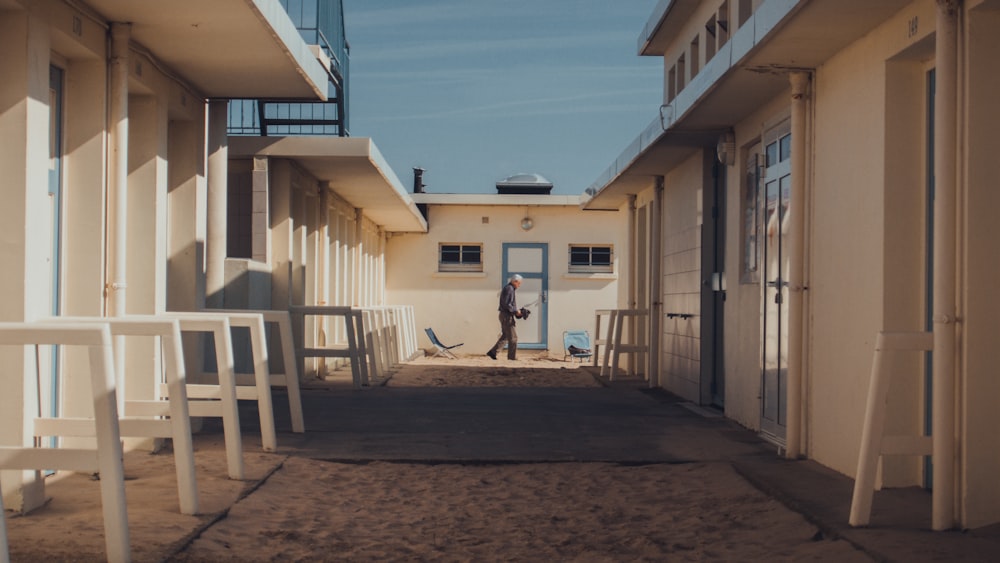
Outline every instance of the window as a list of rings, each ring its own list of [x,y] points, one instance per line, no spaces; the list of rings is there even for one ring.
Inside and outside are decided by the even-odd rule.
[[[443,272],[482,272],[482,243],[471,244],[465,243],[441,243],[439,246],[439,264],[438,271]]]
[[[569,245],[569,273],[609,273],[613,272],[613,247],[610,245]]]

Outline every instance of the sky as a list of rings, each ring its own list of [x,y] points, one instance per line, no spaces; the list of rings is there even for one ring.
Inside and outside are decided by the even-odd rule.
[[[537,173],[554,183],[552,194],[581,195],[658,114],[663,90],[662,58],[638,56],[637,39],[658,0],[344,0],[346,35],[350,45],[349,114],[351,137],[370,137],[407,190],[412,191],[414,167],[424,168],[425,191],[432,193],[496,193],[495,182],[518,173]]]

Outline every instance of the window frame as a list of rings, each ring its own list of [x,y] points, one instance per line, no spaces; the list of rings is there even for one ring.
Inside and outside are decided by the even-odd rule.
[[[615,259],[614,250],[614,245],[609,243],[572,243],[567,246],[568,269],[568,273],[575,274],[603,274],[614,273],[614,263]],[[607,250],[607,263],[599,263],[595,264],[595,250]],[[586,249],[587,257],[587,263],[574,263],[574,257],[579,256],[582,249]]]
[[[483,243],[455,242],[438,242],[438,272],[483,272]],[[450,260],[445,262],[444,256],[446,247],[454,248],[457,247],[458,259],[457,261]],[[466,252],[474,248],[477,250],[478,261],[466,260]]]

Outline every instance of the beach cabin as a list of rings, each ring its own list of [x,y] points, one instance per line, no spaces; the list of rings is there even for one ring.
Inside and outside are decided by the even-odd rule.
[[[495,342],[499,333],[497,310],[500,289],[515,272],[525,278],[516,295],[518,305],[532,311],[527,320],[517,322],[520,350],[548,350],[549,356],[563,358],[563,330],[593,330],[596,310],[614,308],[623,297],[619,279],[628,264],[625,213],[618,210],[590,212],[580,209],[581,196],[551,195],[552,183],[539,174],[516,174],[497,182],[495,194],[456,194],[412,193],[413,201],[426,210],[428,228],[425,234],[396,233],[388,238],[386,248],[386,290],[388,303],[413,305],[418,329],[431,327],[444,344],[465,344],[454,352],[482,356]],[[423,348],[433,349],[421,330]]]
[[[277,309],[315,305],[373,306],[384,303],[384,246],[390,232],[426,230],[426,223],[370,139],[348,138],[347,88],[349,61],[341,1],[285,3],[276,0],[148,3],[125,0],[50,1],[0,0],[0,171],[5,202],[0,230],[6,275],[0,278],[0,321],[27,322],[49,317],[117,317],[226,309]],[[13,345],[0,348],[0,446],[38,444],[31,427],[36,416],[89,417],[93,410],[86,350],[43,346],[36,355]],[[126,400],[159,397],[157,374],[164,373],[164,353],[153,337],[116,346],[114,389],[121,414]],[[45,503],[44,476],[40,471],[5,470],[0,476],[4,508],[26,512]],[[184,335],[184,362],[190,382],[216,369],[206,338]],[[312,345],[326,325],[316,320],[298,328],[299,347]],[[235,346],[236,370],[252,371],[248,338]],[[155,447],[151,439],[127,438],[126,449]],[[45,438],[47,447],[90,440]],[[270,356],[280,369],[282,347]],[[344,336],[328,330],[331,343]]]
[[[978,527],[1000,521],[1000,454],[993,437],[1000,422],[997,336],[1000,322],[994,290],[1000,277],[996,191],[997,57],[1000,52],[1000,4],[987,0],[786,0],[665,0],[658,3],[638,36],[638,55],[663,58],[663,105],[651,109],[651,122],[590,188],[583,209],[633,211],[650,222],[632,221],[629,236],[649,242],[636,258],[648,264],[645,299],[651,304],[651,382],[700,405],[712,405],[769,440],[789,459],[807,458],[857,478],[871,384],[887,380],[887,402],[875,401],[887,434],[905,437],[892,443],[894,456],[882,456],[879,485],[930,488],[934,529]]]

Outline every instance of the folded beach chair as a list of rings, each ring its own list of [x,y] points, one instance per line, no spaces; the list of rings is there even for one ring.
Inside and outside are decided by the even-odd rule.
[[[440,355],[453,359],[457,359],[455,355],[450,350],[463,345],[464,343],[449,346],[443,345],[434,332],[433,329],[428,327],[425,331],[429,339],[436,349],[435,354],[431,357],[436,357]]]
[[[567,357],[579,358],[581,363],[587,358],[592,356],[590,336],[588,332],[584,330],[571,330],[563,332],[564,348],[564,362]]]

